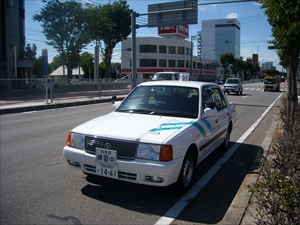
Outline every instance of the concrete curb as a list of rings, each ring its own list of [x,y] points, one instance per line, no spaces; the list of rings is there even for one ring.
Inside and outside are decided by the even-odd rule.
[[[43,102],[41,103],[31,103],[21,104],[9,106],[10,105],[2,106],[0,108],[0,115],[4,114],[15,113],[20,113],[24,112],[42,110],[55,109],[69,107],[84,105],[95,104],[107,102],[111,102],[113,98],[109,97],[104,97],[106,98],[92,99],[80,99],[74,100],[55,101],[54,103],[50,103],[48,104]],[[124,96],[118,96],[117,100],[121,100],[124,99]]]

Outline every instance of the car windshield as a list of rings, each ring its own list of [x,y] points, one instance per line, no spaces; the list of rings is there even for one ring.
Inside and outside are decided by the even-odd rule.
[[[236,79],[228,79],[226,82],[226,84],[238,84],[238,80]]]
[[[190,87],[166,86],[138,86],[122,103],[117,109],[116,112],[129,113],[145,114],[157,116],[168,116],[175,117],[194,118],[198,118],[199,106],[199,89]]]
[[[275,84],[276,83],[276,79],[270,79],[266,78],[264,81],[265,84]]]

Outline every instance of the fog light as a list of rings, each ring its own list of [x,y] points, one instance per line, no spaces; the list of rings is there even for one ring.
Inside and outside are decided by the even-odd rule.
[[[145,179],[151,182],[160,183],[161,183],[165,180],[164,179],[163,177],[150,176],[146,176]]]
[[[77,167],[81,167],[79,162],[71,161],[72,160],[67,160],[68,163],[73,166]]]

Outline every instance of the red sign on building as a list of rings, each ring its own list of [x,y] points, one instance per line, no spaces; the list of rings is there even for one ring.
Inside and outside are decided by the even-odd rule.
[[[171,26],[159,26],[158,29],[158,35],[162,36],[167,35],[177,35],[182,36],[186,38],[189,36],[189,26],[187,25],[175,25]]]

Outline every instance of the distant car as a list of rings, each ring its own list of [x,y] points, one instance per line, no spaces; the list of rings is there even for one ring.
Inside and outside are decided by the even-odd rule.
[[[242,95],[243,91],[243,89],[242,82],[240,78],[228,78],[223,86],[223,92],[229,94],[232,92],[238,95]]]
[[[153,76],[152,81],[168,80],[179,80],[180,74],[181,73],[175,72],[158,72]]]
[[[167,186],[175,183],[178,192],[186,192],[191,186],[196,166],[210,154],[219,147],[224,150],[228,149],[230,135],[237,123],[237,113],[235,104],[228,101],[218,84],[192,81],[156,81],[140,83],[123,101],[117,101],[117,97],[113,98],[113,104],[116,108],[113,112],[93,119],[72,129],[68,136],[66,145],[63,149],[63,155],[70,166],[85,173],[139,184],[158,186]]]
[[[221,85],[225,84],[224,83],[224,80],[222,79],[219,79],[215,80],[215,83]]]

